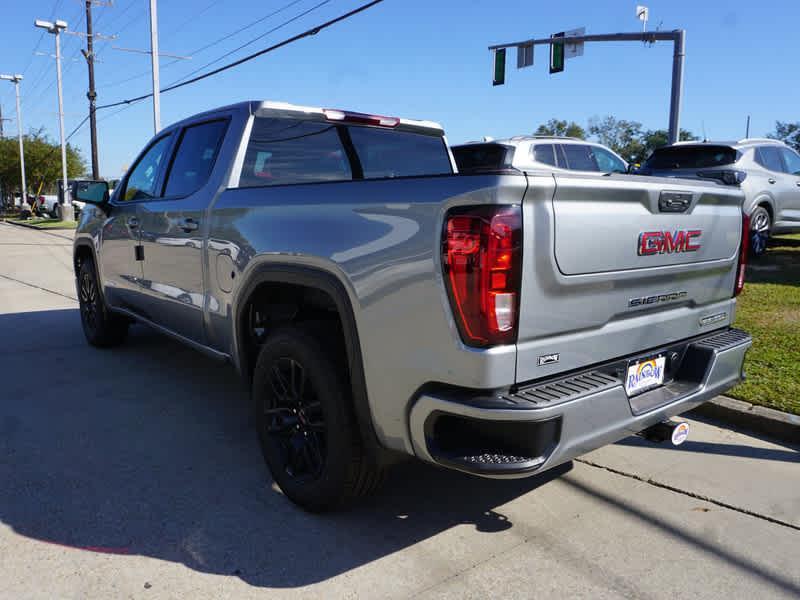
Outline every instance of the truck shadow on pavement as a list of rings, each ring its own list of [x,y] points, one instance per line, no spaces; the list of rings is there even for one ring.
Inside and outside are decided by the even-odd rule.
[[[126,344],[112,351],[97,350],[84,343],[77,309],[0,315],[0,374],[3,382],[0,427],[0,520],[16,533],[39,541],[96,552],[138,555],[176,562],[206,573],[237,576],[251,585],[283,588],[307,585],[331,578],[424,540],[456,525],[468,524],[485,533],[510,529],[514,524],[495,508],[569,471],[571,464],[536,478],[492,483],[412,462],[396,466],[381,491],[350,512],[319,516],[303,513],[272,487],[255,438],[247,394],[234,371],[141,327],[134,327]]]

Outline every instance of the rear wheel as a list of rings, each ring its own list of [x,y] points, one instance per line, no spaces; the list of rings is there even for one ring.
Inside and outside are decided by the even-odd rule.
[[[771,219],[769,211],[763,206],[758,206],[753,212],[750,217],[750,244],[751,252],[756,256],[763,255],[766,251],[771,229]]]
[[[122,343],[126,337],[129,324],[127,320],[111,312],[106,305],[100,291],[95,266],[91,260],[86,259],[81,262],[78,274],[78,286],[79,302],[82,326],[86,338],[89,344],[98,347],[110,347]]]
[[[376,488],[382,478],[382,471],[366,454],[359,432],[352,405],[351,393],[345,369],[338,365],[330,341],[335,338],[335,332],[309,324],[278,329],[267,338],[260,352],[254,372],[252,394],[254,400],[258,433],[263,455],[275,481],[287,497],[306,510],[317,512],[340,508]]]

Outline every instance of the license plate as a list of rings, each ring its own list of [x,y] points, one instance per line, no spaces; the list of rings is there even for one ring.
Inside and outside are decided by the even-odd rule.
[[[628,396],[632,396],[661,385],[664,383],[665,366],[666,358],[662,356],[637,361],[629,364],[625,384],[625,389]]]

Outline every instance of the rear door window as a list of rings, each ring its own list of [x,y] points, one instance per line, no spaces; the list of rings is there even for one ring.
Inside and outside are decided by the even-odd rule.
[[[553,166],[556,166],[555,152],[555,148],[553,144],[535,144],[532,149],[533,159],[537,162]]]
[[[581,144],[560,144],[566,163],[566,168],[571,170],[590,171],[597,171],[598,169],[593,157],[590,146]]]
[[[184,196],[192,194],[207,182],[215,163],[219,149],[227,127],[227,120],[217,120],[187,127],[183,132],[168,174],[165,192],[165,196]]]
[[[738,159],[737,151],[729,146],[698,145],[694,146],[675,146],[656,149],[643,166],[652,169],[660,170],[708,168],[727,165],[735,163]]]
[[[327,123],[289,119],[257,117],[254,122],[239,183],[239,187],[251,187],[340,181],[352,180],[351,167],[336,126]]]
[[[784,168],[783,162],[781,156],[780,149],[776,146],[761,146],[756,148],[756,161],[762,166],[771,171],[778,172],[782,172]]]
[[[363,171],[364,179],[452,174],[452,167],[447,149],[442,137],[415,133],[368,127],[349,127],[348,131]]]

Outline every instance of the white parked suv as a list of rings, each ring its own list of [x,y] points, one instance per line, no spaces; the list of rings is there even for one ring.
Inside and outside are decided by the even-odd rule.
[[[550,136],[516,136],[511,138],[478,142],[469,142],[452,148],[459,172],[465,173],[507,168],[525,171],[541,169],[550,171],[610,172],[624,173],[628,171],[628,163],[606,146],[577,138]]]
[[[751,138],[732,142],[684,142],[656,149],[637,172],[638,174],[687,178],[701,178],[715,180],[724,185],[740,185],[745,195],[743,210],[748,217],[751,234],[750,245],[753,253],[757,255],[764,253],[770,234],[800,232],[800,154],[781,141],[765,138]]]

